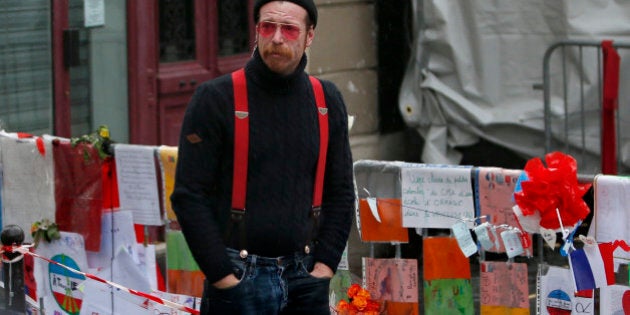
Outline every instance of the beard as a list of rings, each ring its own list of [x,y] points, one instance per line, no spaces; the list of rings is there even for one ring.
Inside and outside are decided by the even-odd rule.
[[[282,45],[277,45],[269,44],[267,45],[263,45],[260,48],[261,55],[263,60],[269,69],[273,71],[282,75],[287,75],[293,72],[296,66],[299,61],[296,61],[296,52],[290,48]]]

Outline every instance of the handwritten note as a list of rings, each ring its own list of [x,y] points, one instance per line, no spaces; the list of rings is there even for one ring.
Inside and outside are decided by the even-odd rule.
[[[630,201],[630,178],[606,175],[598,175],[595,180],[595,211],[594,213],[596,221],[594,227],[596,234],[594,235],[597,240],[603,242],[613,241],[617,239],[627,239],[630,234],[626,226],[630,220],[630,215],[626,214],[626,206]]]
[[[514,189],[518,179],[523,171],[519,170],[513,170],[490,167],[481,167],[477,169],[478,175],[476,184],[478,191],[477,197],[480,214],[489,216],[491,223],[495,225],[506,224],[512,226],[516,226],[516,220],[512,208],[515,204],[513,197]]]
[[[477,252],[477,246],[473,239],[471,234],[465,223],[461,221],[452,226],[452,232],[457,241],[460,248],[465,256],[469,257]]]
[[[122,247],[128,249],[134,259],[137,259],[138,254],[133,245],[137,243],[133,223],[133,214],[129,211],[117,211],[115,212],[106,212],[102,214],[101,227],[102,234],[99,252],[93,251],[87,251],[88,267],[96,269],[110,268],[115,252]]]
[[[149,146],[118,144],[114,148],[121,209],[133,211],[133,223],[147,225],[162,225],[160,214],[160,204],[159,199],[154,147]]]
[[[401,184],[403,223],[403,227],[426,228],[449,228],[457,222],[463,219],[472,219],[467,224],[468,228],[473,228],[474,208],[473,191],[471,185],[471,166],[415,165],[411,167],[404,167],[401,171]]]
[[[482,262],[481,266],[480,283],[480,294],[482,306],[500,306],[510,308],[520,308],[529,309],[528,276],[527,263],[513,263],[509,264],[505,262]]]
[[[598,242],[611,242],[619,239],[630,240],[630,230],[627,228],[630,223],[630,213],[627,209],[627,205],[630,204],[630,177],[625,177],[606,175],[598,175],[595,179],[595,203],[594,216],[590,228],[589,235],[593,236]],[[630,254],[619,249],[614,252],[615,258],[630,259]]]
[[[515,203],[513,199],[514,189],[519,177],[524,172],[520,170],[512,170],[493,167],[480,167],[476,169],[475,183],[476,193],[475,197],[477,202],[478,212],[480,216],[487,216],[489,222],[496,226],[506,225],[512,227],[518,227],[519,225],[513,210]],[[495,242],[497,246],[485,250],[501,253],[506,251],[502,242]],[[503,232],[504,228],[498,227],[496,231]],[[532,241],[532,235],[527,236],[530,244]]]

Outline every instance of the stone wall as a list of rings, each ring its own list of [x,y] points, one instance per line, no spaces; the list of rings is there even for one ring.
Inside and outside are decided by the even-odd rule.
[[[374,1],[362,0],[316,0],[319,16],[314,42],[308,52],[309,61],[307,71],[312,74],[335,83],[343,95],[349,115],[354,116],[354,123],[350,133],[350,140],[354,160],[365,159],[388,160],[400,160],[404,155],[404,135],[400,133],[383,135],[379,133],[377,54],[377,30]],[[369,256],[369,245],[361,242],[354,223],[349,242],[349,262],[351,271],[361,277],[361,257]]]

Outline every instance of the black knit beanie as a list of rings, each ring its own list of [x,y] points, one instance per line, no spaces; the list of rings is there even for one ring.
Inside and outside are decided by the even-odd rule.
[[[302,7],[306,10],[313,25],[314,28],[317,23],[317,19],[318,15],[317,13],[317,9],[313,1],[314,0],[283,0],[288,1],[296,4]],[[264,5],[268,3],[277,0],[256,0],[254,7],[254,23],[258,22],[260,8]]]

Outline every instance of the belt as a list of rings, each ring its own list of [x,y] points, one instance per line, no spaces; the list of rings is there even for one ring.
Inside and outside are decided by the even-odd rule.
[[[243,252],[244,250],[240,251],[232,248],[227,248],[227,252],[229,256],[235,257],[239,257],[245,261],[249,263],[253,263],[259,266],[287,266],[301,260],[309,254],[302,252],[297,252],[293,253],[293,254],[275,257],[269,257],[246,253],[244,256]]]

